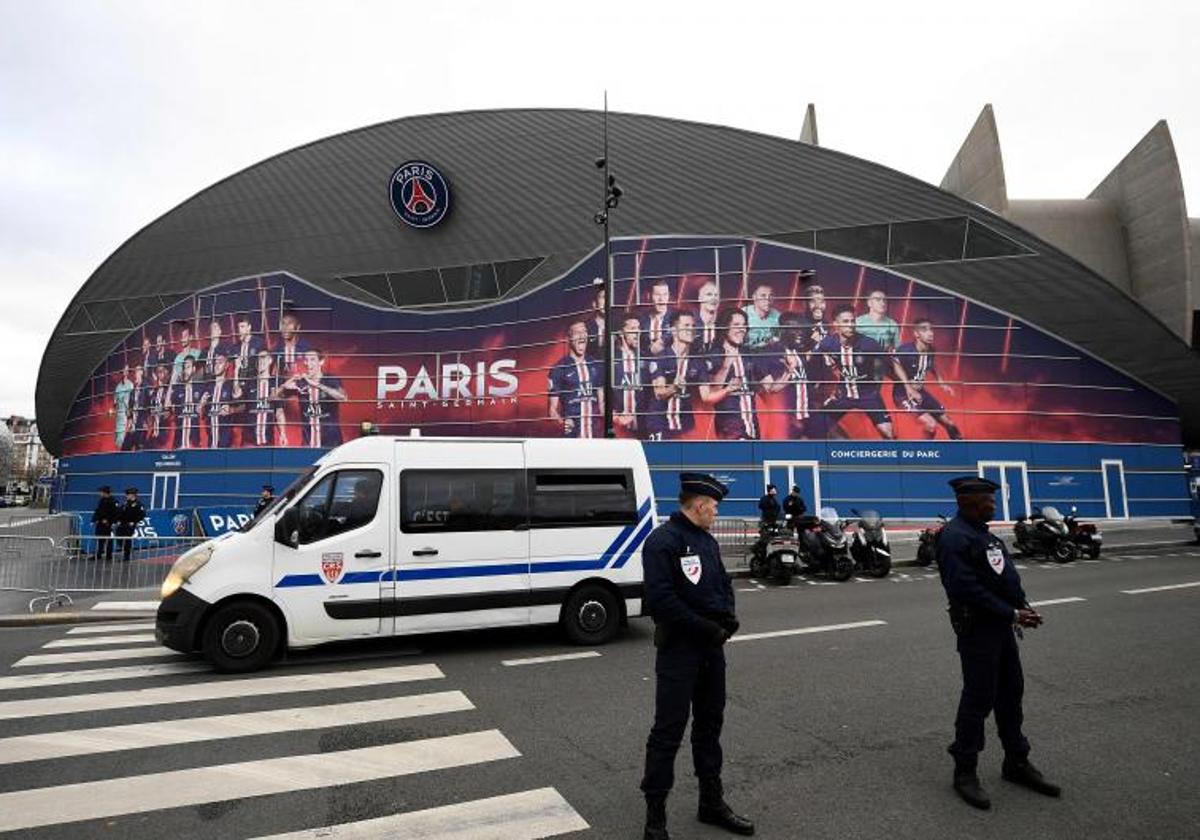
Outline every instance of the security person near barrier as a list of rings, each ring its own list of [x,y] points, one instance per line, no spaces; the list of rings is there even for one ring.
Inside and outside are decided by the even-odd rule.
[[[785,516],[792,526],[796,527],[799,520],[807,511],[807,506],[803,498],[800,494],[799,486],[793,485],[789,493],[785,498],[782,506]]]
[[[766,492],[760,499],[758,503],[758,508],[760,512],[760,521],[764,524],[772,524],[779,520],[781,510],[781,506],[777,496],[777,487],[773,484],[768,484],[766,488]]]
[[[272,485],[263,485],[260,497],[257,502],[252,515],[256,518],[275,501],[274,488]]]
[[[645,773],[641,785],[647,804],[644,840],[668,840],[665,803],[674,781],[674,763],[691,711],[693,715],[691,739],[694,767],[700,789],[698,820],[744,835],[754,834],[754,823],[734,813],[724,799],[721,776],[723,755],[720,740],[726,697],[724,643],[739,629],[731,580],[722,563],[719,546],[710,531],[728,488],[710,475],[696,473],[681,473],[680,509],[650,535],[643,547],[645,609],[655,619],[656,673],[655,717],[646,745]]]
[[[1023,629],[1040,627],[1043,617],[1029,605],[1018,574],[1002,541],[988,531],[987,522],[994,516],[996,483],[972,475],[951,480],[959,510],[939,535],[936,555],[941,579],[949,600],[949,611],[961,661],[963,685],[955,723],[955,740],[948,749],[955,762],[953,787],[962,799],[974,807],[987,810],[991,803],[977,776],[977,759],[984,746],[984,721],[993,710],[999,735],[1005,754],[1001,773],[1004,779],[1050,797],[1060,796],[1061,788],[1047,781],[1028,759],[1030,746],[1022,730],[1023,675],[1017,641]]]
[[[111,486],[103,485],[98,488],[100,496],[91,519],[94,526],[94,532],[96,539],[95,561],[103,559],[112,560],[113,546],[112,535],[114,526],[117,522],[119,510],[117,500],[111,496]]]
[[[125,489],[126,499],[119,509],[117,519],[116,535],[121,538],[123,559],[126,563],[131,560],[134,537],[137,525],[145,518],[145,511],[144,507],[138,498],[138,491],[136,487],[129,487]]]

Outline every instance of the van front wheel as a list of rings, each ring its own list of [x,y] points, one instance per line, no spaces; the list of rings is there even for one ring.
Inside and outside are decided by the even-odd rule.
[[[573,643],[581,645],[594,645],[605,644],[614,638],[619,629],[620,611],[617,599],[609,589],[591,583],[576,590],[565,603],[562,616],[562,625],[568,637]]]
[[[223,672],[247,672],[261,669],[269,663],[277,650],[280,637],[280,624],[268,608],[252,601],[236,601],[221,606],[206,624],[202,639],[202,650],[205,656],[216,669]]]

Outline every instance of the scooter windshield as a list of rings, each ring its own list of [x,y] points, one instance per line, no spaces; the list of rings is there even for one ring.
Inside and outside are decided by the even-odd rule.
[[[1063,522],[1063,517],[1059,510],[1052,506],[1042,507],[1042,515],[1046,521],[1054,523],[1059,523]]]
[[[818,515],[822,522],[835,525],[840,524],[840,517],[837,510],[832,507],[822,507],[819,511]]]

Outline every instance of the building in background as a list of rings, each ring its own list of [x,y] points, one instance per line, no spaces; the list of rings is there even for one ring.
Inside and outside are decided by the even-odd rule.
[[[1191,298],[1175,288],[1189,276],[1158,272],[1181,312],[1171,311],[1154,282],[1115,282],[1062,246],[990,206],[967,187],[984,178],[956,160],[946,190],[819,145],[811,107],[800,142],[727,128],[646,116],[611,114],[609,161],[627,195],[611,216],[616,434],[644,440],[663,507],[669,509],[680,469],[713,470],[733,487],[722,513],[750,515],[765,483],[800,486],[810,505],[873,506],[890,518],[928,519],[952,506],[945,480],[966,471],[992,477],[1003,486],[1000,517],[1011,519],[1043,504],[1076,505],[1084,516],[1174,516],[1189,510],[1182,447],[1200,443],[1200,359],[1184,339]],[[36,398],[42,434],[60,462],[63,507],[88,510],[98,484],[137,485],[155,511],[196,510],[222,521],[249,507],[263,482],[282,486],[323,452],[370,424],[386,434],[588,437],[602,434],[605,257],[597,224],[602,115],[585,110],[503,110],[412,117],[348,132],[278,155],[211,186],[135,234],[97,269],[65,311],[44,353]]]
[[[30,500],[34,502],[46,501],[49,494],[49,489],[56,472],[55,460],[42,443],[38,433],[36,420],[15,415],[1,421],[8,434],[9,455],[6,469],[0,469],[6,496]]]

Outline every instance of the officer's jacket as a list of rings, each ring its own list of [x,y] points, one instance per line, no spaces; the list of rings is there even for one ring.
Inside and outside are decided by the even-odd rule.
[[[117,500],[111,496],[100,498],[94,511],[91,521],[97,523],[105,520],[110,526],[117,520],[119,510]]]
[[[763,521],[772,522],[776,521],[779,517],[781,510],[780,503],[776,497],[766,494],[759,500],[758,507]]]
[[[129,528],[130,530],[145,518],[145,513],[144,507],[140,501],[126,502],[121,505],[119,513],[119,520],[122,526]]]
[[[971,523],[960,515],[954,517],[940,532],[937,542],[936,556],[943,585],[952,606],[963,606],[1006,621],[1011,621],[1013,611],[1026,605],[1026,596],[1021,585],[1020,577],[1002,541],[991,533],[985,523]]]
[[[681,512],[675,512],[668,521],[654,530],[643,545],[644,593],[646,610],[658,625],[665,625],[672,634],[681,633],[700,641],[711,638],[712,620],[718,616],[732,616],[736,608],[731,580],[722,563],[718,544],[711,534],[693,524]]]

